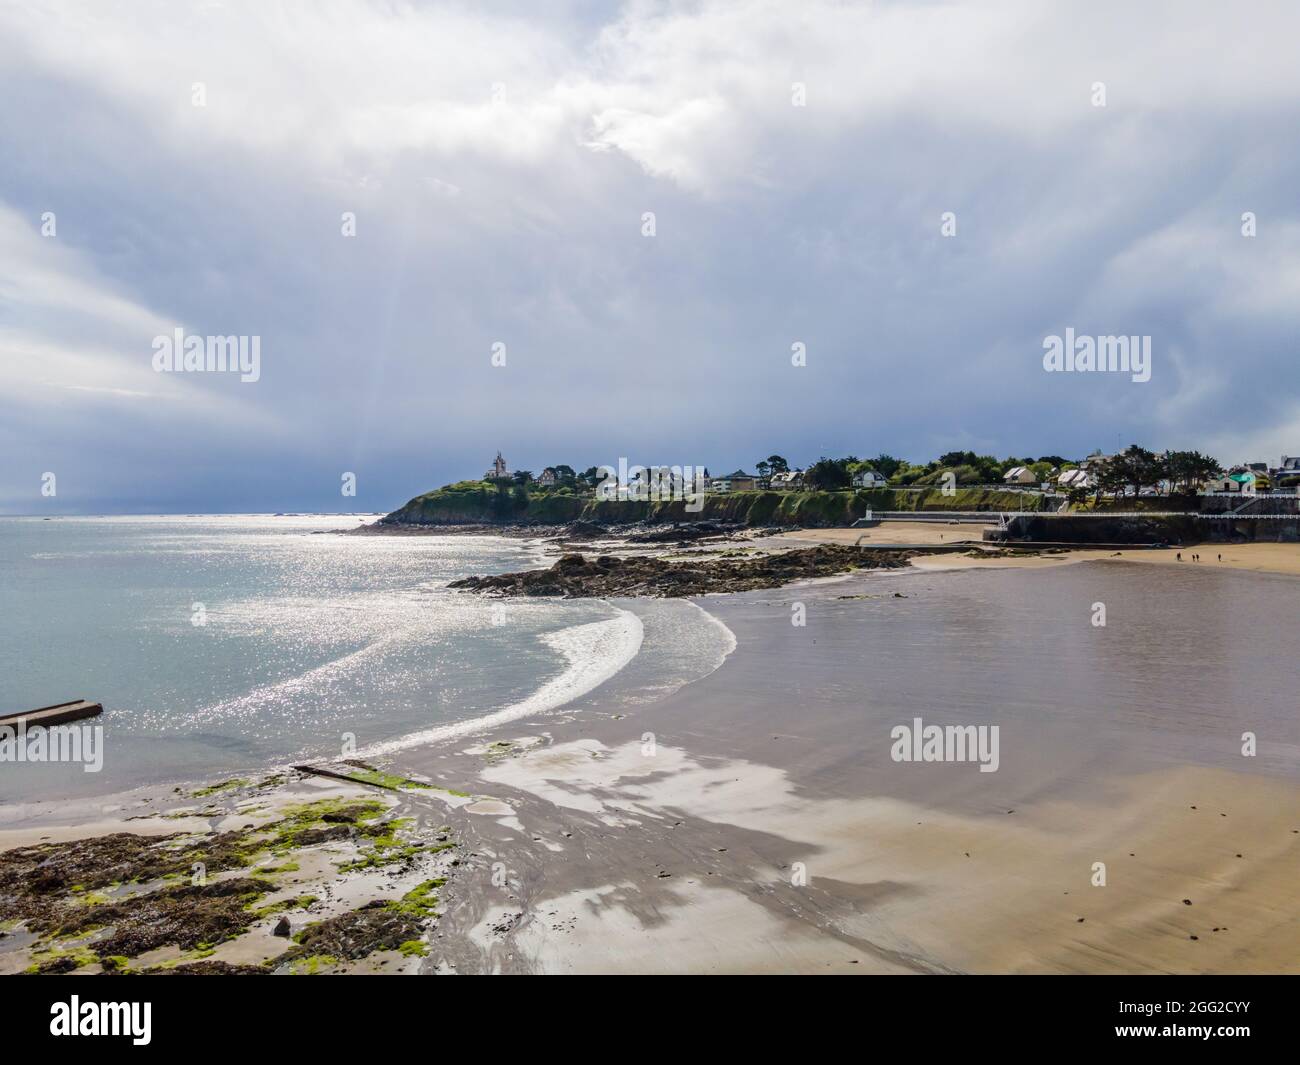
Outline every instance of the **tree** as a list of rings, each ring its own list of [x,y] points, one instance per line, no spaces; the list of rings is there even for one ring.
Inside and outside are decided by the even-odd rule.
[[[768,457],[767,463],[772,474],[788,472],[789,468],[788,461],[781,456],[775,454]]]
[[[1023,465],[1027,464],[1017,461],[1005,467],[995,456],[987,455],[985,456],[977,456],[973,465],[977,473],[979,483],[992,484],[1001,482],[1005,471],[1016,465]]]
[[[1137,495],[1141,494],[1143,488],[1156,487],[1168,476],[1167,462],[1163,457],[1133,443],[1124,451],[1102,462],[1097,474],[1098,495],[1107,492],[1118,498],[1126,495],[1128,488],[1132,487]]]
[[[930,466],[926,466],[904,463],[890,478],[891,483],[903,486],[908,486],[912,485],[932,471]]]
[[[513,479],[515,484],[521,486],[525,486],[534,480],[532,472],[525,470],[519,470],[514,472]]]
[[[1164,459],[1151,451],[1134,444],[1121,453],[1129,480],[1139,496],[1146,487],[1158,488],[1161,481],[1167,477],[1167,467]]]
[[[553,467],[556,478],[558,483],[571,485],[576,482],[577,476],[574,470],[571,466],[561,464]]]
[[[761,479],[767,479],[771,471],[771,466],[766,460],[760,460],[756,465],[757,476]]]
[[[805,486],[823,490],[836,490],[850,487],[852,478],[849,472],[847,460],[843,459],[834,460],[823,457],[805,472],[804,477]]]
[[[869,462],[870,466],[887,479],[893,477],[896,472],[905,465],[904,461],[882,452]]]
[[[971,451],[953,451],[942,454],[936,463],[931,463],[927,468],[927,481],[940,482],[943,472],[951,472],[956,476],[958,483],[997,483],[1001,481],[1003,472],[1011,466],[1025,464],[1018,460],[1009,460],[1005,464],[992,455],[980,456]],[[936,472],[940,475],[932,478],[928,475]]]
[[[921,486],[936,485],[944,485],[948,480],[947,475],[951,474],[955,484],[969,485],[987,483],[987,474],[977,467],[969,464],[964,464],[953,467],[937,467],[924,473],[911,482]]]
[[[1104,494],[1109,494],[1117,498],[1124,495],[1130,482],[1127,470],[1127,464],[1120,454],[1093,464],[1097,500]]]
[[[1186,492],[1192,492],[1204,482],[1223,475],[1223,467],[1213,458],[1195,451],[1169,451],[1165,457],[1172,490],[1181,489]]]

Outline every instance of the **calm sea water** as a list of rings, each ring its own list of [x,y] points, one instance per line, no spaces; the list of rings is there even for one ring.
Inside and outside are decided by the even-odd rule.
[[[507,709],[544,708],[597,683],[636,653],[642,629],[634,616],[602,602],[490,601],[445,590],[447,582],[468,573],[500,572],[544,564],[539,548],[523,542],[489,537],[394,537],[338,535],[359,523],[357,517],[208,517],[0,519],[0,713],[85,697],[105,704],[105,768],[95,775],[75,766],[0,765],[0,801],[102,793],[144,783],[208,778],[306,756],[338,755],[347,732],[361,749]]]

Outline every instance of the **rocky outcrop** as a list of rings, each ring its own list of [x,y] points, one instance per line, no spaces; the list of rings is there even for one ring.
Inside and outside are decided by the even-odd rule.
[[[912,556],[929,553],[924,549],[889,551],[871,550],[841,545],[821,545],[810,548],[767,554],[741,554],[675,561],[641,556],[619,557],[608,555],[589,557],[579,554],[565,554],[548,569],[472,577],[452,582],[449,587],[502,596],[546,596],[569,597],[644,596],[676,597],[777,587],[800,579],[829,576],[860,569],[889,569],[905,567]]]
[[[723,539],[746,528],[742,523],[723,523],[712,521],[700,521],[647,527],[630,532],[626,537],[628,543],[641,544],[668,544],[681,545],[701,541]]]

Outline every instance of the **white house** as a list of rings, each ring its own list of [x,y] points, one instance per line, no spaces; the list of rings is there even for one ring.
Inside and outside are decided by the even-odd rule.
[[[798,469],[772,474],[769,485],[774,489],[785,490],[801,487],[803,480],[803,471]]]
[[[557,478],[555,469],[547,466],[537,478],[537,484],[541,486],[554,486],[557,482]]]
[[[1007,471],[1004,475],[1004,483],[1031,484],[1036,483],[1038,479],[1031,469],[1024,466],[1016,466]]]
[[[1092,487],[1092,478],[1088,471],[1081,468],[1074,468],[1062,472],[1057,479],[1057,487],[1063,490],[1068,490],[1076,488],[1087,488]]]
[[[887,479],[873,469],[863,469],[853,475],[852,481],[853,487],[868,489],[882,488],[888,485]]]

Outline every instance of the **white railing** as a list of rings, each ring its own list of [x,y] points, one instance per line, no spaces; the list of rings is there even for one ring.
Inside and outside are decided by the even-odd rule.
[[[1124,511],[1080,511],[1067,513],[1031,511],[1027,512],[1010,512],[1009,517],[1072,518],[1121,518],[1186,517],[1203,520],[1277,520],[1300,521],[1300,515],[1256,514],[1237,514],[1233,513],[1207,514],[1192,512]]]
[[[1300,489],[1294,488],[1280,488],[1269,490],[1257,490],[1253,492],[1232,491],[1224,492],[1199,492],[1199,496],[1203,497],[1239,499],[1244,498],[1293,498],[1300,494]]]

